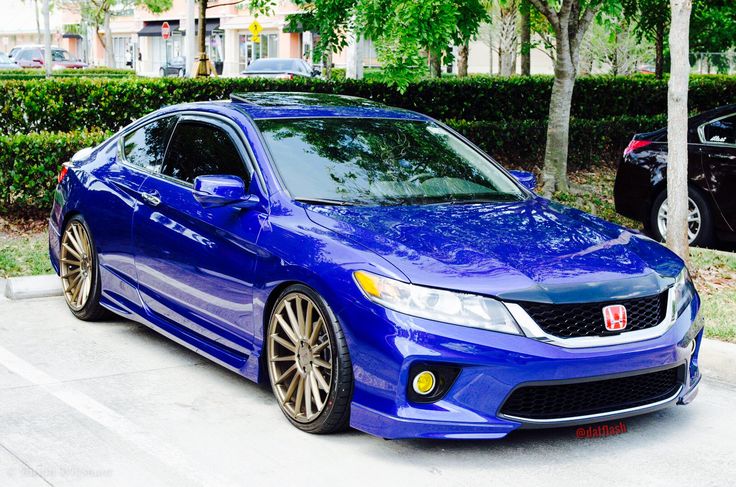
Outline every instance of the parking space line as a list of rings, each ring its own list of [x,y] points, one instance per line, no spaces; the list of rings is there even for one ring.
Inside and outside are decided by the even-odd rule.
[[[188,459],[184,453],[163,440],[152,435],[138,425],[84,393],[57,379],[36,367],[4,348],[0,345],[0,365],[44,390],[78,412],[94,421],[151,456],[159,460],[193,483],[199,485],[235,485],[235,482],[219,478],[217,474],[208,471],[205,475],[192,467],[199,462]]]

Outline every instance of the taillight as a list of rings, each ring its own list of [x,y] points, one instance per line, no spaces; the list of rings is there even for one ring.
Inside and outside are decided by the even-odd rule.
[[[293,80],[294,78],[294,74],[289,74],[288,77],[289,80]]]
[[[650,145],[653,141],[645,140],[635,140],[635,139],[630,141],[630,142],[624,151],[624,156],[628,155],[631,152],[637,149]]]
[[[57,177],[58,183],[61,183],[64,178],[66,175],[69,169],[69,167],[68,163],[63,163],[60,171]]]

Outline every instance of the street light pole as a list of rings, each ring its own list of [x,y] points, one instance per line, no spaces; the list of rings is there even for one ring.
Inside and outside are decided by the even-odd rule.
[[[50,9],[49,0],[44,0],[43,7],[43,13],[45,25],[44,28],[44,43],[45,47],[44,52],[44,63],[46,76],[50,78],[52,71],[51,39],[50,24]]]

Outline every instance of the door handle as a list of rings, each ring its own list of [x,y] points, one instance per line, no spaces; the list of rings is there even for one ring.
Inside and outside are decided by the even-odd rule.
[[[142,193],[141,196],[144,201],[148,204],[152,206],[158,206],[161,202],[161,200],[158,193],[156,192],[151,192],[149,193]]]

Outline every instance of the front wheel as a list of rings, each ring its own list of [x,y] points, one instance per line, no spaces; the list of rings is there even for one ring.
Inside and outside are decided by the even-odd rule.
[[[693,190],[689,190],[688,197],[688,237],[690,245],[699,246],[703,246],[711,243],[713,239],[713,221],[710,208],[705,199],[701,194]],[[662,191],[654,201],[650,214],[649,228],[652,235],[655,239],[662,242],[666,240],[667,225],[668,219],[668,206],[667,202],[666,191]]]
[[[107,317],[110,313],[100,305],[101,286],[98,261],[90,231],[82,216],[76,215],[69,220],[62,235],[59,267],[64,296],[69,309],[77,318],[87,321],[94,321]]]
[[[271,386],[282,411],[292,424],[303,431],[320,434],[335,432],[347,427],[353,386],[352,366],[342,330],[335,316],[325,301],[314,290],[302,285],[295,285],[285,289],[275,304],[269,320],[266,339],[268,369]]]

